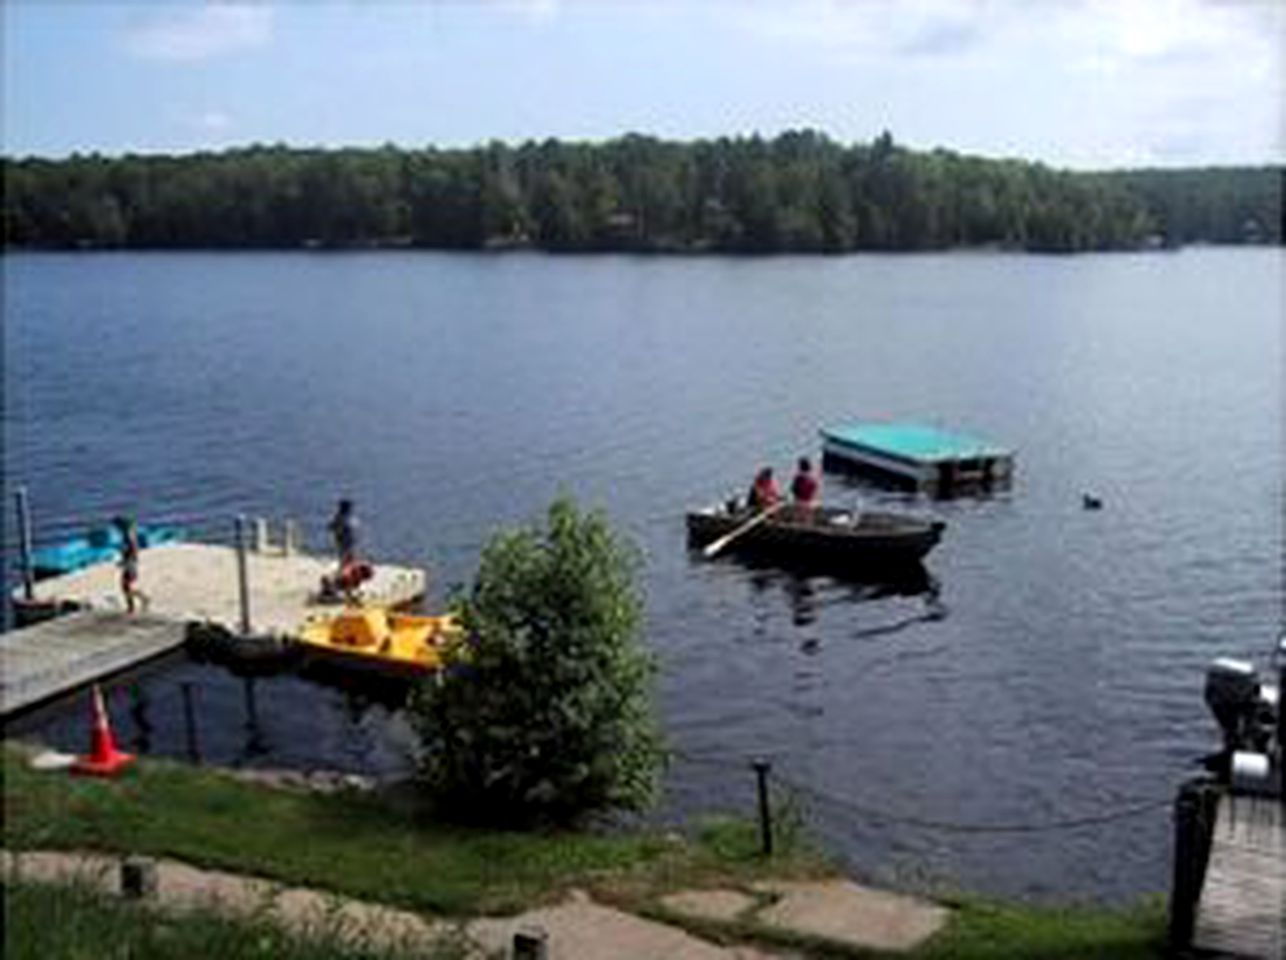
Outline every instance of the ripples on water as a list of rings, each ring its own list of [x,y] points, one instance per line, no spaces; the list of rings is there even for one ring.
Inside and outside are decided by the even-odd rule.
[[[128,508],[144,517],[187,515],[203,535],[226,536],[234,511],[303,518],[314,546],[337,493],[355,495],[377,555],[431,566],[435,599],[471,577],[481,545],[496,527],[536,517],[561,488],[604,508],[646,553],[647,640],[660,657],[659,706],[675,752],[663,818],[753,803],[749,757],[766,756],[797,785],[811,827],[862,876],[908,886],[945,885],[1008,894],[1117,898],[1166,886],[1167,811],[1089,829],[1022,835],[959,834],[879,821],[871,810],[960,823],[1030,823],[1096,814],[1145,798],[1166,799],[1217,735],[1201,704],[1203,669],[1212,656],[1267,650],[1281,614],[1280,250],[1202,250],[1171,255],[1056,258],[991,255],[745,259],[357,254],[22,255],[6,257],[6,475],[31,485],[38,526],[45,535]],[[817,452],[819,425],[852,417],[921,419],[977,432],[1018,449],[1017,485],[997,499],[908,504],[937,512],[949,525],[922,582],[886,587],[689,558],[681,513],[742,489],[757,465]],[[187,755],[181,683],[194,684],[200,756],[219,762],[405,771],[413,741],[398,711],[364,697],[288,675],[247,680],[181,660],[156,667],[112,691],[122,738],[146,752]],[[79,704],[28,721],[61,747],[78,747],[85,734]],[[831,498],[880,503],[887,495],[826,478]],[[1103,496],[1103,511],[1081,510],[1083,491]]]

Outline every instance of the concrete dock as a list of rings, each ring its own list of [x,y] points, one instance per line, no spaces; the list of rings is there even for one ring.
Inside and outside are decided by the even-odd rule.
[[[1286,818],[1283,814],[1283,800],[1277,797],[1224,795],[1219,801],[1208,866],[1197,909],[1193,946],[1204,953],[1241,958],[1276,960],[1286,956]]]

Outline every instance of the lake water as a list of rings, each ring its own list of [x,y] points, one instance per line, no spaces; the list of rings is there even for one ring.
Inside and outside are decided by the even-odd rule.
[[[27,482],[43,537],[119,512],[195,518],[200,532],[227,534],[234,512],[303,518],[315,546],[338,493],[354,496],[376,557],[429,565],[434,601],[472,576],[481,546],[496,528],[537,517],[561,489],[603,509],[646,553],[647,641],[660,658],[658,708],[675,751],[661,817],[680,820],[754,801],[747,758],[766,755],[792,784],[809,827],[862,878],[904,887],[952,886],[1001,894],[1116,899],[1167,887],[1170,826],[1166,807],[1089,827],[981,834],[886,819],[1014,826],[1109,816],[1145,801],[1165,802],[1218,736],[1200,696],[1209,659],[1267,652],[1282,620],[1282,250],[1197,249],[1165,254],[1052,257],[994,254],[752,258],[566,257],[421,253],[25,254],[4,257],[6,480]],[[907,504],[947,520],[945,539],[926,561],[946,616],[922,594],[689,558],[682,512],[743,490],[756,467],[819,452],[818,426],[851,419],[912,419],[975,432],[1018,451],[1016,484],[994,499]],[[288,676],[245,683],[213,668],[178,662],[112,690],[121,738],[154,753],[185,755],[180,682],[194,683],[202,756],[218,762],[398,772],[410,739],[398,715],[347,692]],[[78,749],[86,737],[82,702],[34,718],[47,740]],[[871,505],[895,497],[826,477],[830,500]],[[1083,511],[1082,491],[1102,496],[1103,511]]]

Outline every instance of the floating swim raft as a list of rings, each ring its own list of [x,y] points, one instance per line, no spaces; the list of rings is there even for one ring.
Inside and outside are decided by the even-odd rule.
[[[950,432],[928,425],[909,423],[854,423],[821,428],[824,466],[831,469],[844,469],[867,473],[896,484],[931,493],[946,495],[967,487],[989,488],[1008,485],[1013,477],[1014,451],[970,435]]]

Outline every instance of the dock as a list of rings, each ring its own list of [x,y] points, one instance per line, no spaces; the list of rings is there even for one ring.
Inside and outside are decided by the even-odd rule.
[[[1221,796],[1218,804],[1205,879],[1198,899],[1192,944],[1197,950],[1220,956],[1276,960],[1286,956],[1286,818],[1281,797],[1227,794]]]
[[[334,610],[336,604],[320,602],[317,596],[321,576],[335,572],[334,560],[306,554],[275,552],[247,552],[246,572],[249,630],[243,630],[238,552],[232,547],[198,543],[170,543],[147,549],[140,554],[140,588],[149,599],[148,614],[185,623],[199,623],[231,633],[290,637],[309,615]],[[118,567],[107,562],[35,583],[32,604],[83,610],[122,612]],[[396,606],[406,605],[425,595],[426,579],[423,569],[381,564],[374,567],[374,577],[360,588],[360,597],[366,602]]]
[[[1011,485],[1014,466],[1013,451],[975,437],[920,424],[894,423],[846,423],[822,429],[823,463],[827,468],[863,473],[894,484],[933,495],[948,496],[966,489],[994,489]]]
[[[182,646],[187,632],[184,623],[148,615],[82,611],[0,635],[0,715],[5,718],[57,696],[158,658]]]
[[[337,611],[340,605],[318,598],[321,577],[336,570],[332,559],[284,551],[246,552],[244,579],[236,548],[198,543],[166,543],[141,552],[139,586],[150,601],[144,613],[125,613],[116,564],[103,563],[35,583],[29,600],[20,587],[13,597],[21,621],[23,610],[56,610],[65,614],[0,635],[0,714],[6,717],[179,648],[193,632],[222,637],[234,642],[260,638],[291,639],[311,615]],[[379,564],[357,595],[362,602],[402,608],[425,596],[426,576],[422,569]]]

